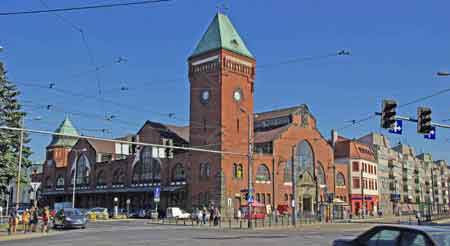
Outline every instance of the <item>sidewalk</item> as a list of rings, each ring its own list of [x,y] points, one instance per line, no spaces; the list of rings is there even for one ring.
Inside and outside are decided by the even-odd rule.
[[[61,232],[53,231],[48,232],[50,233],[45,233],[37,232],[31,233],[31,232],[24,234],[23,231],[18,231],[16,234],[12,235],[8,235],[8,232],[6,231],[0,231],[0,242],[15,240],[25,239],[38,238],[53,235],[58,234]]]

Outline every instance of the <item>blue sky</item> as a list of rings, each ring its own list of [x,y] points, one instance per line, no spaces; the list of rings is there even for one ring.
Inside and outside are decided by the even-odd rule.
[[[151,6],[128,7],[63,13],[65,19],[83,29],[96,64],[92,65],[86,48],[78,31],[70,24],[51,14],[12,16],[0,16],[0,44],[5,49],[0,55],[0,59],[6,63],[10,80],[17,81],[30,118],[41,116],[41,121],[27,120],[27,127],[53,131],[68,111],[74,123],[84,134],[113,137],[136,132],[146,119],[184,125],[188,125],[189,99],[186,61],[216,12],[216,6],[224,1],[198,0],[175,0],[170,3]],[[353,55],[346,57],[336,57],[258,70],[255,86],[255,112],[306,103],[318,120],[318,128],[328,138],[330,129],[343,127],[350,120],[363,118],[379,110],[382,98],[394,98],[401,104],[450,86],[450,77],[436,77],[435,72],[450,69],[450,2],[442,0],[430,1],[413,0],[409,1],[326,1],[322,0],[300,1],[274,1],[229,0],[227,13],[259,64],[270,64],[293,58],[325,55],[341,49],[349,49]],[[435,159],[449,159],[450,129],[438,129],[438,140],[430,141],[415,133],[416,126],[409,122],[402,137],[390,135],[392,144],[400,141],[413,145],[418,152],[425,151],[433,153]],[[450,93],[399,109],[399,114],[414,116],[418,105],[430,106],[433,110],[433,121],[450,119]],[[371,131],[386,132],[379,128],[379,119],[375,118],[339,133],[348,137],[359,137]],[[0,12],[43,8],[39,0],[22,1],[2,0]],[[32,134],[33,160],[38,161],[43,159],[45,149],[50,137]],[[107,65],[98,74],[103,97],[116,103],[100,102],[92,98],[97,94],[96,72],[86,72],[103,65]],[[45,88],[30,87],[27,83],[44,87],[54,82],[56,88],[87,96],[76,97]],[[50,7],[73,7],[75,1],[45,0]],[[78,0],[77,5],[121,1],[106,1]],[[129,61],[121,64],[113,64],[116,57],[124,57]],[[105,121],[103,116],[112,114],[118,117],[111,122]],[[103,134],[94,130],[104,128],[112,129],[111,133]],[[43,108],[48,104],[55,105],[51,112]],[[177,119],[168,118],[167,113],[175,113]],[[126,86],[129,91],[121,91],[120,86]]]

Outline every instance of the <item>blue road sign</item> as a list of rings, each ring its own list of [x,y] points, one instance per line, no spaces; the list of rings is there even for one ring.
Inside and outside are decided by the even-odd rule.
[[[402,128],[403,123],[402,125],[402,120],[396,120],[395,124],[394,122],[394,127],[391,129],[389,129],[389,133],[397,134],[401,135],[402,134],[403,126]]]
[[[154,191],[154,198],[160,198],[160,191],[161,191],[160,187],[156,187]]]
[[[247,201],[249,203],[253,203],[254,201],[253,196],[251,195],[249,195]]]
[[[436,138],[436,128],[434,127],[432,127],[429,133],[430,134],[425,134],[424,137],[426,139],[435,140]]]

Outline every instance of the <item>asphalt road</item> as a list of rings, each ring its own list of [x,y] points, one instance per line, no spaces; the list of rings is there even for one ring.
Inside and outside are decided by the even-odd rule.
[[[324,226],[320,225],[305,228],[298,230],[291,230],[287,229],[281,230],[257,230],[253,231],[243,230],[218,230],[215,228],[202,228],[187,226],[163,225],[157,225],[147,224],[146,220],[130,221],[102,222],[89,224],[88,228],[83,230],[68,230],[51,232],[48,236],[30,239],[0,242],[0,245],[16,246],[20,245],[41,246],[85,246],[89,245],[104,246],[138,246],[142,245],[163,246],[181,245],[192,246],[216,246],[226,245],[257,246],[274,245],[278,246],[291,245],[330,245],[335,238],[343,236],[352,236],[356,235],[370,227],[358,224]]]
[[[184,245],[188,246],[235,245],[255,246],[274,245],[280,246],[287,245],[329,245],[334,238],[344,235],[357,235],[359,230],[343,231],[338,231],[329,230],[325,231],[314,229],[301,231],[283,230],[270,231],[266,230],[259,230],[250,232],[243,230],[228,231],[206,228],[193,228],[189,226],[155,225],[148,224],[144,221],[136,221],[108,222],[90,224],[88,228],[83,230],[72,230],[53,232],[48,236],[30,239],[0,242],[0,245],[16,246],[19,245],[42,246],[69,246],[84,246],[88,245],[109,246],[121,245],[133,246],[144,245],[161,246]]]

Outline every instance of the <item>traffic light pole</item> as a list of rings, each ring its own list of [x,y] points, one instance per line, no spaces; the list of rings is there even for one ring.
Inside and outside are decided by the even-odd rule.
[[[413,122],[417,123],[419,121],[416,119],[411,117],[399,116],[397,116],[399,115],[395,116],[395,119],[405,120],[406,121]],[[431,122],[431,125],[437,127],[450,129],[450,125],[438,123],[436,122]],[[375,112],[375,115],[380,116],[381,116],[381,113],[377,112]]]

